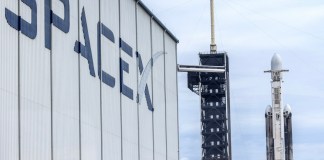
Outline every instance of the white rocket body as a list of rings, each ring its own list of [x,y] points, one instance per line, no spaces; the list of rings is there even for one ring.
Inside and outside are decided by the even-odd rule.
[[[282,83],[282,72],[286,72],[289,70],[282,70],[282,62],[281,57],[277,54],[275,54],[272,59],[271,64],[271,71],[265,71],[271,73],[271,77],[272,79],[271,83],[272,99],[272,106],[268,106],[266,110],[266,121],[267,143],[267,160],[291,160],[286,158],[286,153],[285,149],[287,148],[285,142],[285,123],[284,121],[286,117],[284,117],[284,109],[282,99],[282,91],[281,87]],[[292,111],[289,110],[290,116]]]

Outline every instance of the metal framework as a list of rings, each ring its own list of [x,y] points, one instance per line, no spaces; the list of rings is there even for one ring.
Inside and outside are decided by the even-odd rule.
[[[204,66],[217,66],[223,68],[225,72],[188,72],[188,88],[197,94],[201,96],[201,123],[202,145],[202,160],[231,160],[231,147],[230,114],[230,104],[229,81],[229,72],[228,57],[225,51],[224,53],[210,54],[199,54],[200,60],[200,64]]]

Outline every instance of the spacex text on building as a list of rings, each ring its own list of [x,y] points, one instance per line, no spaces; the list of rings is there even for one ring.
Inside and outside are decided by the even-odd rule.
[[[99,79],[106,85],[110,86],[112,88],[116,88],[115,83],[116,79],[111,75],[102,69],[101,64],[106,62],[101,59],[101,45],[102,45],[100,40],[101,36],[107,38],[110,42],[114,43],[118,43],[121,50],[130,57],[134,57],[133,52],[134,54],[133,47],[131,46],[121,38],[119,38],[119,41],[115,40],[114,33],[104,24],[99,21],[97,24],[97,36],[98,40],[96,45],[98,46],[96,51],[98,57],[97,59],[98,63],[97,68],[97,75],[95,71],[94,60],[92,54],[96,52],[90,48],[94,44],[90,40],[89,35],[86,11],[83,6],[80,20],[81,20],[83,36],[84,40],[84,45],[76,39],[75,45],[71,46],[71,50],[73,50],[87,60],[89,68],[89,74],[95,78],[98,74]],[[64,33],[69,34],[70,30],[70,5],[69,0],[60,0],[64,7],[64,17],[60,17],[51,10],[51,0],[45,0],[44,16],[45,18],[44,23],[45,39],[44,43],[44,47],[50,50],[52,49],[51,43],[52,44],[51,40],[52,32],[51,34],[52,27],[55,27]],[[30,16],[30,23],[20,15],[18,15],[9,9],[11,8],[5,8],[5,17],[8,24],[14,29],[20,32],[25,36],[31,39],[35,39],[38,33],[37,26],[37,20],[38,22],[37,16],[39,8],[38,9],[36,0],[22,0],[23,3],[30,8],[31,15],[24,15],[22,16]],[[123,81],[124,77],[123,75],[129,73],[129,67],[135,67],[130,65],[126,61],[120,58],[120,84],[119,88],[121,93],[125,96],[134,101],[134,96],[133,89],[127,86]],[[145,95],[147,104],[149,110],[154,111],[149,91],[147,86],[145,89]],[[140,53],[136,52],[136,57],[138,60],[138,66],[141,74],[142,74],[143,66]]]

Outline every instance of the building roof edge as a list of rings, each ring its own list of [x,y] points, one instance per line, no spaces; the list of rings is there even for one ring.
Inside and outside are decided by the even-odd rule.
[[[166,26],[156,17],[144,3],[140,0],[133,0],[137,3],[152,17],[153,17],[153,18],[165,31],[176,43],[179,43],[179,41],[170,30],[168,30]]]

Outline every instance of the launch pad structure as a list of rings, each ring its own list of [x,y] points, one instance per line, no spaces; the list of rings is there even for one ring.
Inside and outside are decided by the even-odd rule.
[[[213,54],[199,54],[200,60],[200,65],[198,66],[178,65],[178,72],[188,72],[188,88],[195,93],[200,96],[201,112],[202,155],[202,160],[231,160],[231,134],[230,111],[230,98],[229,75],[229,61],[226,51],[221,53]]]
[[[199,53],[200,64],[198,66],[190,65],[178,65],[178,72],[188,72],[188,88],[193,92],[200,96],[201,115],[202,155],[201,160],[232,160],[231,141],[230,89],[229,72],[229,59],[226,52],[217,52],[217,46],[215,42],[214,7],[214,0],[210,0],[211,16],[211,36],[210,53]],[[272,105],[267,106],[265,115],[266,125],[267,160],[293,160],[292,126],[292,114],[290,106],[286,105],[283,109],[281,94],[282,73],[289,70],[282,70],[282,62],[281,57],[276,53],[271,60],[271,70],[265,72],[271,74]]]
[[[202,155],[201,160],[231,160],[231,134],[230,111],[230,98],[229,75],[229,60],[226,52],[217,52],[217,46],[215,42],[214,6],[214,0],[210,0],[211,24],[211,36],[210,53],[199,53],[200,63],[198,66],[178,65],[178,72],[188,72],[188,88],[195,93],[200,96],[201,111],[201,115]]]
[[[199,54],[200,60],[201,65],[208,66],[217,66],[224,69],[224,72],[188,72],[188,88],[192,91],[199,95],[201,100],[201,124],[202,146],[202,160],[231,160],[231,152],[230,109],[229,77],[228,57],[225,51],[224,53],[210,54]]]

